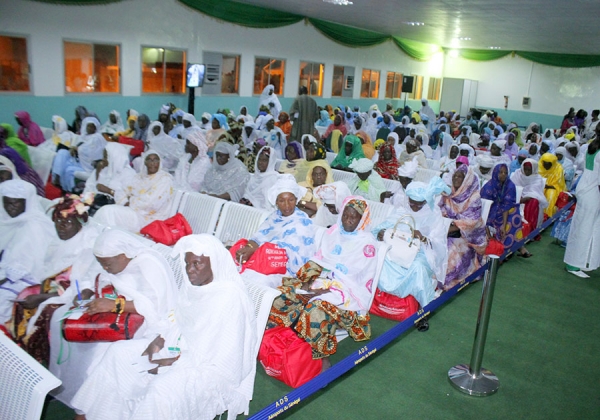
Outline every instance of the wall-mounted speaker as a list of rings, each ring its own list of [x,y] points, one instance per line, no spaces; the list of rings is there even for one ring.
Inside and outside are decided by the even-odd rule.
[[[414,76],[403,76],[402,88],[402,92],[405,93],[412,93],[414,88]]]

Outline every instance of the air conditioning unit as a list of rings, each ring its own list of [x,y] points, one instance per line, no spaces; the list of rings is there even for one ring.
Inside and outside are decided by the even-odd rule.
[[[347,90],[352,90],[354,85],[354,76],[346,76],[345,80],[344,89]]]
[[[210,85],[220,84],[221,71],[220,70],[220,65],[208,64],[207,63],[206,68],[205,79],[204,84],[212,84]]]
[[[523,97],[522,102],[522,106],[524,107],[528,107],[530,106],[531,98],[529,97]]]

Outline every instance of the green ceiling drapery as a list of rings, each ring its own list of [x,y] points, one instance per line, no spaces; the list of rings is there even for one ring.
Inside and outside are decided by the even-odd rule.
[[[512,53],[512,51],[500,50],[490,50],[468,49],[459,49],[458,52],[461,57],[467,59],[477,61],[489,61],[498,59],[506,56]],[[451,49],[446,49],[447,52]]]
[[[33,0],[39,2],[55,4],[70,5],[79,5],[83,6],[88,5],[97,5],[102,4],[115,3],[123,0]]]
[[[600,66],[600,55],[591,55],[569,54],[547,53],[516,51],[516,55],[528,60],[541,64],[558,67],[579,68]]]
[[[243,26],[255,28],[273,28],[291,25],[305,19],[302,16],[261,7],[232,1],[218,0],[180,0],[178,1],[209,16],[218,19]]]
[[[392,38],[394,43],[405,53],[411,57],[417,60],[422,61],[429,61],[435,53],[442,51],[440,47],[433,44],[428,44],[416,41],[401,38],[394,36]]]
[[[320,32],[327,37],[336,42],[349,47],[366,47],[380,44],[390,39],[389,35],[379,33],[321,20],[312,18],[308,18],[308,21]]]

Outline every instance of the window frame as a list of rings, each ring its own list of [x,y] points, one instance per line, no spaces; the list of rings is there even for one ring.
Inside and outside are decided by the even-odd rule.
[[[408,99],[416,100],[420,101],[422,99],[424,76],[413,74],[409,75],[414,77],[413,87],[413,91],[412,92],[408,94]],[[420,91],[418,95],[416,93],[418,86],[420,89]]]
[[[427,100],[439,101],[441,96],[442,77],[434,77],[430,76],[429,79],[427,98]],[[437,82],[437,86],[435,88],[434,97],[430,97],[430,92],[433,86],[431,81]]]
[[[331,97],[334,98],[342,98],[343,96],[345,80],[345,70],[346,66],[342,65],[335,65],[334,63],[333,67],[332,80],[332,86]],[[334,92],[335,78],[335,74],[336,68],[341,68],[342,72],[341,73],[341,78],[340,95],[335,95]]]
[[[403,79],[404,73],[393,71],[387,71],[386,74],[386,87],[384,97],[386,99],[401,99],[402,97],[402,89]],[[396,78],[399,74],[399,81],[398,92],[399,96],[393,96],[393,92],[391,97],[387,96],[388,80],[390,74],[394,74],[393,81],[394,79],[393,83],[395,86],[396,82]],[[392,90],[393,91],[395,91],[394,87],[393,85]]]
[[[302,77],[302,67],[303,63],[311,66],[311,70],[309,74],[310,74],[308,81],[308,96],[322,97],[323,95],[324,80],[325,72],[325,63],[321,63],[312,61],[300,60],[299,65],[299,72],[298,87],[303,86],[301,85]],[[311,82],[315,80],[311,77],[314,73],[314,67],[315,65],[323,67],[320,75],[318,89],[318,93],[314,94],[312,93],[310,88],[311,86]]]
[[[26,90],[0,90],[0,95],[34,95],[34,88],[32,66],[31,38],[30,34],[26,34],[1,31],[0,36],[12,38],[20,38],[24,39],[27,51],[26,55],[27,63],[27,70],[29,89],[25,91]]]
[[[280,87],[281,92],[274,91],[274,95],[283,96],[285,85],[286,72],[287,64],[286,59],[282,58],[261,56],[254,56],[254,72],[252,82],[252,88],[253,96],[260,96],[264,87],[257,93],[255,92],[256,70],[256,60],[259,59],[269,60],[269,70],[271,70],[271,65],[273,61],[281,61],[283,66]],[[271,73],[269,73],[269,77],[267,85],[271,84]]]
[[[122,44],[116,42],[114,43],[102,41],[95,41],[78,39],[68,38],[62,38],[62,46],[63,84],[63,91],[65,95],[81,95],[85,96],[94,95],[122,95]],[[93,50],[95,45],[112,46],[117,48],[118,72],[119,81],[118,82],[118,92],[100,92],[96,91],[84,92],[71,92],[67,91],[66,80],[67,75],[66,70],[65,43],[69,43],[91,45]]]
[[[180,48],[164,46],[153,46],[145,44],[140,44],[140,96],[147,95],[182,95],[182,96],[187,94],[187,87],[186,83],[188,59],[188,50],[185,48]],[[144,48],[150,48],[167,50],[183,52],[184,54],[183,66],[182,75],[182,82],[183,92],[143,92],[144,75],[143,68],[144,63],[143,58],[143,52]],[[166,70],[163,77],[163,91],[165,87],[166,75]],[[163,56],[163,69],[167,68],[166,67],[166,63]]]
[[[372,99],[379,99],[379,95],[381,87],[380,79],[381,77],[381,70],[379,70],[368,68],[362,68],[361,75],[361,86],[359,94],[359,98]],[[369,71],[369,86],[367,96],[362,96],[363,90],[363,75],[365,71]],[[372,93],[371,85],[373,81],[373,72],[378,72],[378,77],[376,78],[377,84],[377,93],[374,97]]]
[[[220,94],[224,96],[239,96],[240,86],[240,73],[242,56],[241,54],[227,53],[221,53],[221,92]],[[223,63],[224,63],[225,58],[237,58],[236,67],[236,78],[235,82],[236,90],[235,92],[223,92],[224,84],[224,75],[225,75],[223,71],[224,67]]]

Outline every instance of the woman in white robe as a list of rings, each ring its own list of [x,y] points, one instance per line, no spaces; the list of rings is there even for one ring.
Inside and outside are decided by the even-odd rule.
[[[119,132],[124,130],[123,122],[119,112],[116,110],[112,110],[109,114],[109,119],[101,126],[100,131],[101,135],[105,133],[111,136]]]
[[[129,162],[129,152],[126,147],[118,143],[109,142],[106,146],[104,153],[105,155],[105,160],[101,162],[94,172],[90,176],[86,182],[83,194],[103,194],[114,199],[115,203],[123,205],[127,202],[127,188],[131,183],[136,174]]]
[[[184,148],[180,141],[175,139],[164,132],[163,125],[158,120],[150,124],[148,131],[147,140],[148,148],[154,150],[159,153],[164,170],[168,172],[173,172],[177,166],[180,158],[184,153]]]
[[[545,196],[544,191],[546,180],[538,174],[538,165],[536,161],[532,159],[525,159],[521,165],[520,169],[516,170],[510,177],[511,181],[518,187],[523,187],[520,203],[525,205],[524,216],[527,221],[531,226],[533,231],[543,221],[543,214],[548,205],[548,201]]]
[[[313,219],[314,224],[323,227],[329,227],[337,222],[338,215],[343,209],[342,203],[351,193],[346,183],[342,181],[337,181],[332,183],[319,186],[314,190],[314,194],[323,204],[317,211]]]
[[[600,130],[597,125],[596,132],[596,138],[589,144],[585,159],[585,168],[576,188],[575,193],[577,204],[573,217],[567,243],[564,260],[568,272],[583,278],[589,277],[584,271],[596,270],[600,265],[600,143]]]
[[[451,220],[443,218],[439,207],[435,205],[435,196],[443,192],[447,194],[452,190],[439,178],[435,176],[428,185],[421,182],[411,182],[405,191],[409,199],[409,205],[405,207],[397,207],[384,222],[372,229],[372,233],[376,236],[378,240],[383,240],[385,229],[392,229],[401,216],[411,216],[415,222],[415,236],[421,240],[421,247],[415,259],[409,268],[404,268],[386,256],[378,284],[378,288],[385,292],[404,298],[411,294],[423,308],[434,299],[437,283],[444,283],[448,262],[447,235]]]
[[[58,151],[53,163],[52,170],[52,174],[60,179],[60,184],[63,190],[68,191],[72,191],[75,186],[75,172],[82,172],[90,173],[94,170],[93,165],[94,161],[102,159],[104,149],[107,143],[104,137],[99,133],[100,127],[99,121],[93,117],[86,117],[82,122],[82,131],[85,130],[85,134],[81,134],[76,141],[77,144],[69,150],[63,149]]]
[[[99,288],[109,285],[113,286],[117,294],[125,298],[124,312],[141,314],[145,320],[131,340],[113,342],[66,342],[61,334],[62,319],[70,305],[65,305],[56,310],[52,319],[50,339],[51,343],[50,371],[62,381],[62,386],[51,392],[53,396],[65,404],[75,409],[78,414],[86,414],[87,405],[91,400],[82,387],[90,375],[96,375],[96,366],[100,371],[109,367],[103,360],[107,351],[114,346],[117,353],[125,353],[126,349],[142,344],[144,348],[159,335],[164,336],[167,346],[176,346],[178,334],[174,322],[174,313],[177,295],[177,287],[168,263],[160,253],[150,248],[133,235],[116,229],[111,229],[102,233],[94,242],[93,253],[103,269],[99,277]],[[113,311],[117,301],[105,298],[97,298],[86,304],[88,314]],[[80,286],[82,298],[88,299],[93,296],[95,277],[91,283],[81,282]],[[113,385],[121,380],[119,376],[113,378],[110,388],[106,381],[92,387],[92,393],[98,393],[103,389],[114,389]],[[169,354],[165,351],[159,354],[160,359]],[[124,418],[116,413],[110,413],[115,418]],[[77,393],[84,396],[79,398],[73,398]],[[92,413],[91,419],[96,418]]]
[[[0,196],[2,200],[0,207],[0,324],[10,320],[14,300],[20,292],[28,286],[40,284],[44,277],[44,258],[50,244],[57,238],[55,228],[50,218],[45,215],[37,197],[36,190],[32,184],[19,179],[13,179],[0,183]]]
[[[54,132],[52,139],[52,143],[54,146],[54,151],[61,144],[67,148],[69,148],[74,145],[77,138],[76,134],[68,130],[68,125],[65,119],[58,115],[53,115],[52,120],[53,124]],[[48,142],[45,142],[44,145]]]
[[[126,191],[127,201],[125,205],[111,205],[103,206],[94,216],[95,221],[105,226],[122,228],[132,232],[137,232],[145,226],[156,220],[166,220],[170,215],[170,211],[173,194],[173,177],[161,169],[161,162],[158,153],[153,150],[149,150],[142,155],[143,166],[141,172],[135,175]]]
[[[191,192],[199,192],[206,173],[211,166],[211,162],[207,155],[208,148],[206,143],[205,134],[200,130],[196,130],[189,133],[186,138],[185,153],[180,159],[175,172],[175,185],[178,189]]]
[[[182,268],[187,273],[179,294],[175,312],[176,325],[172,329],[181,335],[175,346],[179,348],[167,357],[152,354],[162,347],[161,353],[168,345],[167,341],[161,346],[160,338],[149,345],[149,339],[118,343],[111,348],[74,398],[73,404],[86,414],[88,420],[119,419],[147,419],[151,418],[188,420],[197,419],[211,420],[226,411],[233,417],[243,413],[248,414],[249,402],[252,398],[256,368],[256,330],[253,307],[241,278],[229,253],[212,235],[189,235],[179,241],[174,250],[180,257]],[[157,374],[153,375],[135,365],[143,351],[152,357],[158,367]],[[176,353],[178,358],[172,361]],[[106,386],[109,382],[115,386]]]
[[[277,120],[278,116],[282,109],[280,102],[277,96],[274,92],[274,86],[270,84],[264,88],[259,100],[259,110],[261,106],[266,106],[269,110],[270,114]]]
[[[215,157],[211,166],[206,173],[203,182],[200,187],[200,191],[216,197],[235,202],[239,202],[244,192],[249,179],[249,174],[245,166],[236,156],[237,147],[227,142],[221,141],[216,144],[214,149]]]
[[[242,204],[251,205],[257,208],[272,211],[273,209],[267,198],[267,193],[270,187],[276,183],[281,174],[274,170],[277,159],[276,153],[274,149],[268,146],[264,146],[259,152],[255,164],[255,169],[254,173],[250,174],[248,182],[242,198],[240,201]]]

